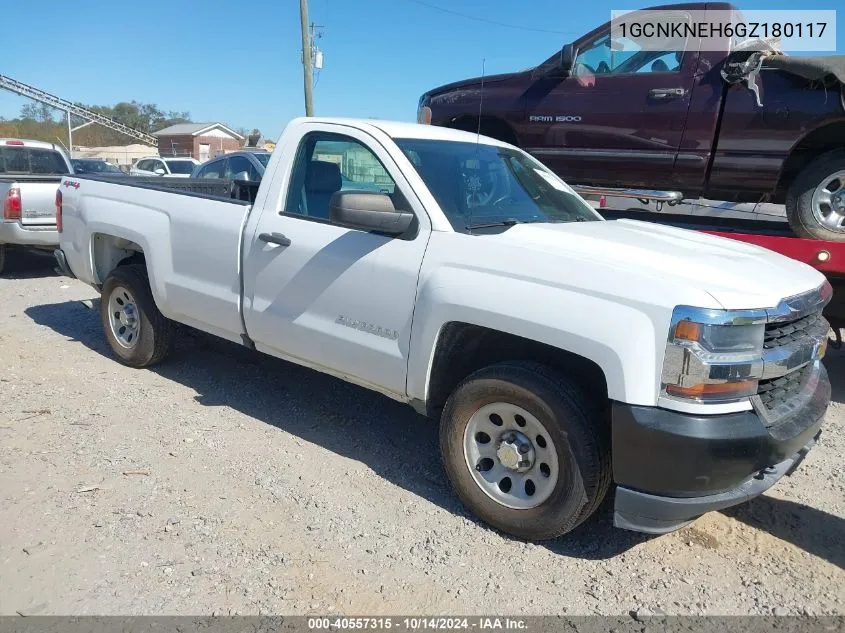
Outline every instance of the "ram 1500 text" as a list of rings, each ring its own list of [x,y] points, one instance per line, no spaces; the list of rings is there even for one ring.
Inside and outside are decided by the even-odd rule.
[[[674,530],[705,512],[748,500],[794,469],[818,436],[831,391],[821,362],[829,328],[820,314],[831,290],[821,274],[809,267],[761,248],[698,233],[632,221],[605,221],[546,166],[522,151],[500,141],[446,128],[379,121],[309,118],[292,121],[281,137],[253,201],[196,193],[210,181],[184,181],[173,191],[167,183],[91,176],[67,178],[62,186],[59,263],[66,271],[102,291],[101,314],[106,338],[120,362],[142,368],[166,358],[181,323],[373,389],[440,420],[440,444],[446,471],[460,499],[489,524],[525,539],[546,539],[568,532],[591,515],[615,481],[615,523],[622,527],[656,533]],[[477,183],[493,177],[496,194],[479,201]],[[360,192],[343,182],[362,183]]]

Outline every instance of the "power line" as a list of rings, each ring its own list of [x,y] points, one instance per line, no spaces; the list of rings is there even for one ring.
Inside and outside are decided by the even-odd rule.
[[[407,0],[407,1],[446,13],[467,19],[490,24],[506,28],[525,31],[553,34],[570,35],[576,35],[580,34],[573,31],[562,31],[543,29],[510,24],[476,16],[466,14],[429,3],[422,0]]]

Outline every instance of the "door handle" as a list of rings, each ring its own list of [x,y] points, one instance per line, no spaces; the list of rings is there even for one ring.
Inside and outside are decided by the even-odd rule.
[[[648,91],[651,98],[658,100],[664,100],[683,97],[687,94],[687,90],[683,88],[656,88]]]
[[[261,233],[258,238],[265,243],[269,243],[276,244],[282,246],[291,246],[291,240],[281,233],[277,233]]]

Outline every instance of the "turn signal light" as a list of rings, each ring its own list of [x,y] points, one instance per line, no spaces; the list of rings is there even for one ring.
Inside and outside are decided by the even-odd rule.
[[[698,341],[701,336],[701,325],[691,321],[684,320],[679,322],[676,326],[675,331],[675,338],[678,339],[690,341]]]
[[[686,387],[672,384],[666,385],[666,392],[670,395],[700,400],[725,400],[755,395],[759,383],[755,380],[741,380],[733,382],[698,384]]]

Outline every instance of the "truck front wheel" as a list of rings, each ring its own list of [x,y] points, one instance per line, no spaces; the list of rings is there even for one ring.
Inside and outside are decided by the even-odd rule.
[[[100,313],[106,338],[117,359],[123,364],[137,368],[148,367],[163,360],[170,352],[173,346],[175,331],[173,322],[164,317],[158,309],[152,296],[145,267],[140,265],[124,265],[112,271],[103,285],[100,306]]]
[[[808,164],[799,174],[788,190],[786,202],[787,215],[791,228],[800,237],[836,241],[845,241],[845,150],[840,149],[828,152],[818,157]]]
[[[530,540],[550,539],[570,531],[592,514],[601,502],[610,484],[611,472],[607,435],[600,410],[572,381],[542,365],[533,363],[507,362],[481,369],[464,380],[451,395],[443,411],[440,429],[440,445],[446,471],[456,493],[465,505],[487,523],[511,535]]]

